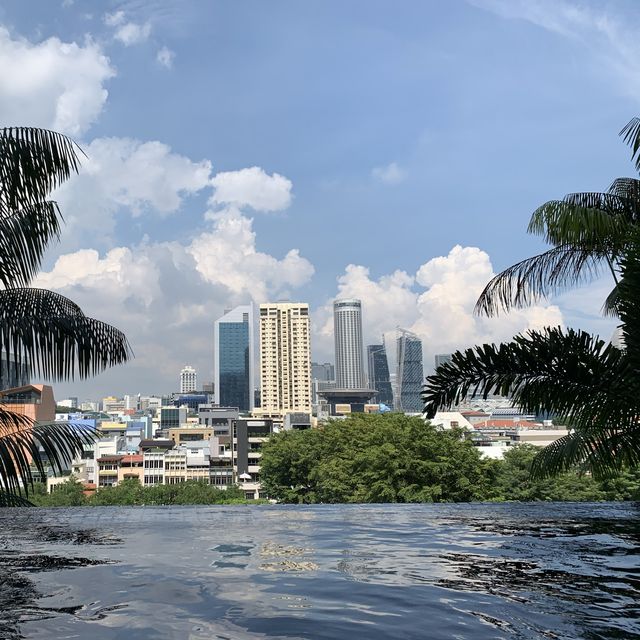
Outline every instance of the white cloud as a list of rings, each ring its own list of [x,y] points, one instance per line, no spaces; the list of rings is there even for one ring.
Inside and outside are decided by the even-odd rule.
[[[163,217],[179,211],[184,199],[210,185],[211,165],[209,161],[196,162],[172,152],[170,147],[157,141],[143,142],[126,138],[97,138],[84,148],[87,158],[83,159],[80,175],[72,178],[59,189],[55,196],[59,202],[67,223],[67,230],[64,237],[67,243],[71,239],[80,243],[86,239],[82,233],[90,233],[95,243],[95,231],[99,228],[102,235],[108,236],[113,229],[116,213],[122,209],[134,217],[150,212]]]
[[[173,65],[173,61],[175,57],[175,52],[164,46],[159,50],[158,50],[156,58],[159,64],[168,69],[171,69]]]
[[[97,44],[88,39],[84,45],[63,42],[57,38],[51,38],[34,45],[26,39],[12,36],[7,29],[0,27],[0,67],[4,70],[0,77],[0,109],[4,126],[19,125],[39,126],[49,128],[72,135],[78,135],[87,129],[96,119],[102,110],[108,95],[104,83],[116,74],[108,59]]]
[[[547,30],[573,40],[582,45],[607,77],[613,76],[617,81],[618,89],[636,99],[640,98],[640,45],[637,39],[638,20],[631,16],[624,19],[607,11],[606,4],[595,9],[582,3],[576,3],[565,0],[467,0],[473,5],[492,12],[504,18],[525,20]]]
[[[106,25],[115,29],[113,37],[124,45],[129,46],[143,42],[147,40],[151,32],[151,27],[150,23],[140,24],[126,20],[125,12],[120,10],[113,13],[108,13],[104,15],[103,20]]]
[[[222,285],[235,294],[244,294],[259,302],[288,295],[289,291],[306,283],[314,273],[314,269],[310,262],[300,256],[298,249],[292,249],[280,260],[268,254],[256,250],[256,235],[252,227],[252,220],[240,214],[238,210],[231,208],[214,216],[214,227],[212,231],[204,233],[195,238],[188,249],[195,261],[197,270],[205,280],[213,284]]]
[[[394,161],[387,166],[374,168],[372,171],[372,176],[377,180],[388,185],[395,185],[404,181],[406,177],[406,172],[402,169]]]
[[[508,340],[517,333],[527,329],[562,324],[562,314],[556,305],[540,305],[494,318],[478,317],[472,312],[479,293],[494,274],[489,256],[478,248],[455,246],[448,255],[434,258],[420,266],[414,277],[401,270],[374,280],[367,268],[350,264],[338,281],[337,297],[356,297],[363,301],[363,330],[366,343],[378,342],[382,333],[393,339],[393,330],[399,325],[415,332],[422,338],[426,357],[425,370],[432,368],[433,354],[448,352],[487,342]],[[331,314],[331,300],[318,313],[319,323],[316,340],[318,346],[328,355],[331,351],[333,328]],[[393,361],[393,347],[388,354]]]
[[[40,273],[33,285],[54,289],[78,302],[86,314],[113,324],[125,332],[136,355],[132,364],[102,375],[100,379],[85,385],[61,386],[61,393],[87,393],[84,388],[101,388],[103,393],[165,393],[176,389],[170,385],[172,371],[176,377],[185,360],[191,362],[198,368],[202,380],[211,379],[212,322],[228,308],[252,300],[259,302],[288,295],[291,290],[307,282],[313,273],[313,266],[294,249],[280,259],[257,250],[255,233],[250,219],[228,212],[219,216],[212,229],[200,232],[187,247],[178,243],[144,243],[133,247],[116,247],[101,256],[97,251],[84,249],[59,257],[51,270]]]
[[[292,184],[290,180],[276,172],[269,176],[262,168],[254,166],[236,171],[222,172],[214,176],[212,183],[215,190],[211,200],[211,204],[231,204],[241,207],[248,206],[257,211],[275,211],[285,209],[290,205]]]

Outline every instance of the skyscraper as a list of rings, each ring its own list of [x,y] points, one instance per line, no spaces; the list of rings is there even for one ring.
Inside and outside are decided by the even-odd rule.
[[[221,406],[236,407],[242,411],[251,411],[254,407],[254,323],[253,304],[239,306],[226,313],[214,323],[214,387],[217,404]]]
[[[181,370],[180,375],[180,393],[191,393],[197,389],[197,374],[195,369],[189,365],[185,365],[185,367]]]
[[[334,328],[336,383],[337,389],[361,389],[365,387],[363,359],[362,322],[361,313],[361,301],[357,299],[336,299],[333,304],[334,318]]]
[[[374,399],[378,402],[386,405],[389,407],[393,407],[393,396],[385,344],[369,345],[367,347],[368,371],[369,387],[378,391]]]
[[[284,415],[291,412],[311,413],[311,362],[309,305],[305,303],[268,303],[260,305],[259,333],[260,347],[261,415]]]
[[[397,373],[396,380],[397,390],[395,408],[408,413],[420,413],[423,409],[422,401],[420,396],[424,382],[423,366],[422,343],[418,336],[404,329],[399,328],[397,340]]]

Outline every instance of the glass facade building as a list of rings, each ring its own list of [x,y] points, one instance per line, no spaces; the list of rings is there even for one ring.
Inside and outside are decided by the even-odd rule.
[[[391,408],[393,407],[393,396],[385,344],[367,345],[368,372],[369,380],[369,388],[377,390],[377,393],[374,399],[377,403],[381,403]]]
[[[423,409],[421,393],[424,382],[422,344],[420,338],[414,334],[405,330],[400,330],[400,334],[397,339],[397,374],[396,378],[397,390],[395,408],[408,413],[421,413]]]
[[[253,309],[252,305],[243,305],[234,309],[215,322],[214,339],[214,381],[216,401],[218,405],[228,407],[236,407],[241,411],[251,411],[254,407],[254,387],[253,380],[254,358],[254,334]]]

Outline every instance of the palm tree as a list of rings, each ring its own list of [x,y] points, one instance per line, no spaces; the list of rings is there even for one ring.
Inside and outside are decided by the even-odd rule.
[[[67,380],[95,375],[108,367],[125,362],[131,357],[131,350],[124,334],[112,326],[88,317],[70,300],[51,291],[28,287],[40,266],[43,255],[51,240],[59,237],[62,219],[57,203],[48,199],[51,192],[79,169],[81,151],[72,140],[58,133],[36,128],[0,128],[0,377],[25,369],[32,375],[52,380]],[[95,438],[95,432],[65,424],[39,425],[0,406],[0,505],[24,503],[33,479],[30,458],[40,473],[44,472],[41,447],[55,471],[60,471],[84,445]]]
[[[617,286],[620,278],[620,263],[630,231],[640,223],[640,180],[633,178],[617,178],[606,192],[571,193],[562,199],[546,202],[534,212],[529,223],[528,232],[542,237],[553,246],[549,250],[515,264],[498,274],[487,285],[476,303],[476,312],[490,316],[514,308],[520,308],[576,285],[590,281],[605,272],[611,272],[615,286],[603,305],[604,312],[609,315],[616,315]],[[632,148],[636,166],[640,171],[640,119],[634,118],[619,133]]]
[[[554,246],[549,251],[519,263],[499,274],[487,285],[476,305],[476,311],[490,315],[515,307],[520,307],[567,287],[592,278],[606,268],[612,273],[616,285],[605,303],[605,312],[619,316],[625,347],[621,349],[585,332],[555,327],[516,336],[512,342],[499,345],[487,344],[453,354],[451,362],[440,366],[434,375],[428,377],[423,394],[426,415],[431,418],[439,408],[450,406],[470,392],[486,396],[493,392],[511,396],[514,402],[530,413],[562,415],[572,429],[569,434],[544,449],[536,458],[532,472],[539,477],[555,474],[578,464],[585,464],[596,474],[602,476],[640,461],[640,181],[629,178],[615,180],[607,193],[571,194],[561,201],[548,202],[535,212],[529,226],[530,231],[543,233]],[[640,120],[634,119],[620,132],[632,147],[636,165],[640,170]]]

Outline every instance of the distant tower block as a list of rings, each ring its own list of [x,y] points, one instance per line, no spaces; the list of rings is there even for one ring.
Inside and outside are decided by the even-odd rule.
[[[190,393],[194,392],[197,388],[197,375],[196,370],[192,367],[187,365],[180,371],[180,393]]]
[[[333,304],[334,318],[335,359],[336,379],[336,387],[340,389],[361,389],[365,387],[365,381],[363,361],[363,347],[362,330],[361,301],[357,299],[336,299]]]

